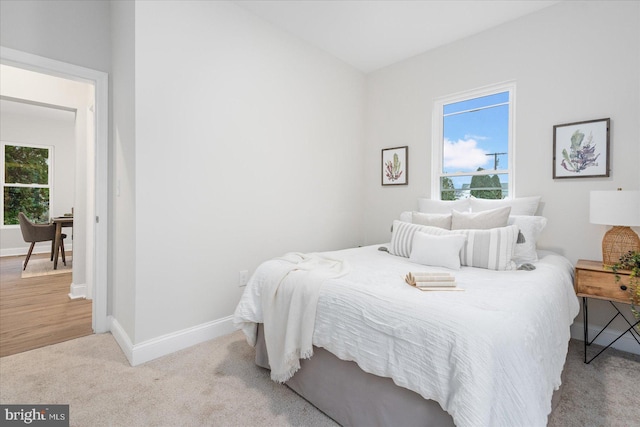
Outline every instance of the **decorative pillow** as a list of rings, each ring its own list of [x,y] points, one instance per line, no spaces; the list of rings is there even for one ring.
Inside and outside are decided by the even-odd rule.
[[[417,212],[412,212],[412,218],[411,223],[429,226],[433,226],[447,229],[451,229],[452,219],[452,214],[432,214]]]
[[[514,261],[519,264],[530,262],[534,262],[538,260],[537,251],[537,240],[547,223],[547,218],[539,216],[513,215],[509,217],[508,224],[518,226],[522,236],[518,241],[515,247],[514,254]]]
[[[470,210],[469,199],[463,199],[451,201],[434,200],[423,198],[418,199],[419,212],[435,214],[450,214],[453,208],[464,213]]]
[[[392,228],[392,234],[389,252],[390,254],[408,258],[411,253],[413,237],[416,232],[426,227],[420,225],[394,220]]]
[[[451,230],[465,229],[488,229],[507,226],[511,207],[505,205],[505,207],[479,212],[459,212],[455,210],[452,211]]]
[[[516,263],[512,260],[519,232],[518,225],[509,225],[511,226],[490,229],[486,230],[446,230],[435,227],[424,227],[421,231],[429,234],[440,235],[461,234],[466,236],[466,241],[461,250],[461,265],[483,268],[494,270],[516,270]]]
[[[483,199],[472,197],[469,200],[471,212],[479,212],[506,206],[511,207],[511,215],[535,215],[541,198],[540,196],[532,196],[530,197],[526,197],[511,199],[507,198],[498,200],[490,199]]]
[[[443,267],[456,270],[460,269],[460,251],[466,240],[465,235],[435,235],[429,234],[419,231],[414,234],[409,261],[430,266]]]
[[[412,223],[412,212],[410,211],[405,211],[400,214],[399,220],[405,222]]]

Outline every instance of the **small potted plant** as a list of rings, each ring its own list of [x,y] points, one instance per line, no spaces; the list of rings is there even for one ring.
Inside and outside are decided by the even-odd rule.
[[[629,271],[629,285],[627,289],[630,294],[631,310],[636,319],[640,320],[640,293],[640,252],[636,251],[629,251],[628,253],[620,257],[619,262],[613,265],[611,268],[615,274],[616,282],[620,281],[619,271]],[[636,325],[636,329],[640,332],[640,324]]]

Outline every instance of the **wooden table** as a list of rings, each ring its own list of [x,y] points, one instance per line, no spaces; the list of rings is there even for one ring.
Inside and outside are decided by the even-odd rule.
[[[620,281],[616,282],[615,275],[611,269],[604,268],[601,261],[579,260],[575,268],[575,290],[578,297],[582,297],[582,306],[583,310],[585,363],[589,363],[624,335],[628,333],[640,344],[640,335],[634,329],[640,322],[635,320],[629,321],[614,303],[631,304],[631,296],[628,290],[630,271],[619,271]],[[590,341],[588,335],[588,298],[593,298],[608,301],[616,311],[615,315],[599,333]],[[620,316],[625,320],[629,327],[588,361],[587,357],[587,346],[591,345],[600,334],[610,325],[613,320]]]
[[[52,222],[56,225],[55,235],[54,250],[54,270],[57,269],[58,260],[59,252],[60,247],[62,238],[62,227],[73,227],[73,217],[64,217],[53,218]]]

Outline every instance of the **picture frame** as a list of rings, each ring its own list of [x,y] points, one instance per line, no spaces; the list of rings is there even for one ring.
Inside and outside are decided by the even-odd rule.
[[[408,185],[408,146],[403,146],[401,147],[397,147],[382,149],[382,160],[381,169],[382,185],[384,186],[397,185]]]
[[[553,179],[606,177],[610,177],[610,118],[562,124],[553,126]]]

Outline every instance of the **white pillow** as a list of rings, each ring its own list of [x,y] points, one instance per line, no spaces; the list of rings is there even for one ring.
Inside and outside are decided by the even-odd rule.
[[[411,223],[429,226],[433,226],[447,229],[451,229],[452,219],[452,214],[432,214],[417,212],[412,212],[412,218]]]
[[[393,220],[392,235],[389,249],[389,253],[393,255],[400,256],[408,258],[411,253],[413,237],[414,237],[415,232],[424,228],[424,226],[396,220]]]
[[[496,228],[485,230],[446,230],[435,227],[423,227],[421,231],[429,234],[440,235],[460,234],[466,236],[466,241],[462,248],[460,256],[462,265],[495,270],[515,270],[517,266],[513,260],[513,256],[519,231],[518,226],[512,224],[511,226]]]
[[[405,222],[412,223],[412,212],[410,211],[405,211],[400,214],[399,220]]]
[[[466,237],[462,235],[445,235],[439,236],[417,231],[414,235],[412,244],[412,248],[409,259],[412,262],[430,266],[443,267],[458,270],[460,269],[460,251],[466,240]]]
[[[419,212],[437,214],[450,214],[453,209],[463,212],[469,211],[470,209],[469,199],[468,198],[452,201],[434,200],[423,198],[418,199]]]
[[[526,197],[511,199],[507,198],[503,199],[483,199],[472,197],[469,200],[471,212],[479,212],[506,206],[511,207],[511,215],[535,215],[541,198],[540,196],[532,196],[530,197]]]
[[[534,262],[538,260],[537,251],[537,240],[547,223],[547,218],[540,216],[513,215],[509,217],[508,225],[517,225],[525,242],[517,243],[514,252],[514,261],[518,264],[530,262]]]
[[[451,228],[451,214],[431,214],[413,211],[405,211],[400,214],[399,220],[405,222],[423,225],[434,226],[449,229]]]
[[[480,212],[459,212],[453,209],[450,229],[454,230],[461,229],[488,229],[507,226],[511,207],[507,206],[499,208]]]

